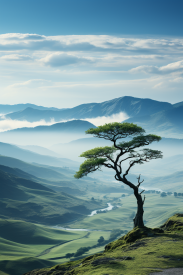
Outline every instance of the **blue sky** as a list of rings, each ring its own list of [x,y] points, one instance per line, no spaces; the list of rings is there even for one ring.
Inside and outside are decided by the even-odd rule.
[[[153,99],[175,103],[183,100],[183,11],[183,1],[171,0],[142,0],[97,0],[45,0],[29,1],[11,0],[0,1],[0,81],[1,103],[8,103],[12,104],[28,102],[46,106],[69,107],[89,102],[99,102],[126,95]]]

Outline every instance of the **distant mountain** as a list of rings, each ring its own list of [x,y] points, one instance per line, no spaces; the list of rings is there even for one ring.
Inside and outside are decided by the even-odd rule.
[[[17,132],[36,133],[49,132],[49,133],[53,132],[65,133],[69,133],[73,134],[78,133],[85,133],[86,130],[90,128],[96,128],[96,126],[91,123],[87,121],[79,120],[73,120],[71,121],[64,122],[58,123],[56,123],[52,125],[46,126],[39,126],[32,128],[25,127],[7,131],[8,132],[19,133]]]
[[[87,121],[77,120],[73,120],[66,122],[58,123],[48,126],[39,126],[32,128],[22,128],[11,130],[4,132],[0,132],[0,140],[4,142],[13,143],[23,145],[33,145],[46,146],[44,147],[50,146],[57,143],[62,142],[70,141],[75,139],[85,137],[85,131],[90,128],[95,128],[96,126],[92,124]]]
[[[7,115],[6,118],[21,120],[26,120],[31,122],[36,121],[43,119],[47,121],[53,120],[58,121],[71,119],[75,119],[94,118],[100,116],[110,116],[122,112],[126,113],[130,117],[137,116],[150,115],[154,113],[172,108],[172,104],[165,102],[161,102],[149,99],[144,99],[127,96],[122,97],[100,103],[92,103],[84,104],[77,106],[73,108],[63,109],[55,111],[56,110],[40,110],[33,108],[29,107],[25,110],[12,113]]]
[[[124,122],[134,123],[137,124],[142,127],[148,132],[154,133],[164,136],[162,137],[166,137],[183,138],[183,105],[180,104],[180,106],[174,107],[170,109],[158,112],[150,115],[140,116],[135,116],[128,119]]]
[[[83,160],[84,159],[78,156],[83,152],[91,149],[97,147],[112,146],[112,142],[103,139],[91,137],[89,138],[85,138],[74,140],[70,142],[66,143],[62,143],[56,144],[51,146],[50,149],[58,153],[62,154],[62,156],[67,156],[67,157],[76,161],[82,162]],[[163,155],[168,157],[169,156],[183,153],[183,139],[167,138],[162,138],[161,142],[156,142],[152,143],[150,147],[153,149],[159,150],[163,151]]]
[[[7,143],[0,142],[0,155],[2,155],[10,157],[17,158],[23,161],[29,162],[30,163],[34,162],[47,165],[56,166],[78,167],[78,163],[75,162],[66,158],[58,158],[39,154],[29,151],[31,150],[27,150],[17,147],[19,146],[9,144]]]
[[[55,157],[60,158],[61,156],[60,154],[53,151],[42,146],[32,145],[27,145],[23,146],[19,145],[17,146],[23,149],[28,150],[35,153],[43,155]]]
[[[175,104],[173,104],[173,107],[178,107],[183,106],[183,101]]]
[[[62,143],[56,144],[51,146],[50,149],[58,153],[63,154],[61,155],[72,159],[76,161],[82,162],[83,160],[84,159],[79,157],[81,153],[88,150],[96,147],[111,146],[112,146],[112,143],[109,141],[102,139],[91,137],[87,137],[89,138],[83,138],[71,141],[71,142],[66,143]]]
[[[27,108],[32,108],[40,110],[53,110],[55,111],[60,110],[54,107],[48,107],[38,106],[34,104],[30,104],[28,103],[26,104],[20,104],[10,105],[4,104],[0,104],[0,114],[5,114],[14,112],[21,111]]]

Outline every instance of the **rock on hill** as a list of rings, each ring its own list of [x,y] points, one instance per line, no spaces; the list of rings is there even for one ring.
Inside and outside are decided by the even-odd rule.
[[[183,214],[176,214],[168,220],[159,228],[152,229],[148,228],[135,228],[126,235],[115,241],[107,245],[104,252],[102,253],[95,254],[83,259],[68,262],[64,264],[58,264],[52,267],[31,271],[24,275],[77,275],[83,274],[88,275],[103,275],[121,274],[130,275],[145,275],[149,274],[153,275],[160,274],[183,274]]]

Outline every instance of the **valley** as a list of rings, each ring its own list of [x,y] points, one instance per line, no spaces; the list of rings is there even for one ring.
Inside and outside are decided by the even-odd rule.
[[[137,205],[133,192],[129,187],[115,180],[113,170],[106,168],[79,179],[73,178],[84,158],[78,156],[83,152],[96,147],[112,146],[110,140],[100,139],[85,134],[86,129],[98,127],[86,119],[113,115],[120,112],[125,112],[129,118],[125,122],[134,123],[145,128],[147,133],[154,133],[162,136],[162,140],[149,145],[148,148],[162,151],[164,159],[158,159],[147,162],[142,165],[135,165],[130,171],[128,179],[137,185],[139,173],[144,181],[140,187],[145,196],[144,211],[144,220],[145,226],[153,228],[161,226],[167,219],[177,213],[182,213],[183,197],[183,137],[181,116],[182,112],[182,102],[174,104],[146,99],[127,97],[120,98],[100,103],[83,104],[73,108],[64,109],[48,108],[39,106],[15,105],[0,106],[0,113],[5,113],[5,118],[34,122],[44,118],[47,122],[53,117],[56,122],[49,126],[37,126],[33,128],[22,128],[0,132],[0,247],[0,275],[21,275],[34,269],[46,268],[67,262],[78,261],[85,257],[102,252],[107,244],[123,236],[129,231],[133,229],[133,219],[136,213]],[[127,166],[129,162],[124,162],[124,170]],[[129,141],[128,137],[125,142]]]

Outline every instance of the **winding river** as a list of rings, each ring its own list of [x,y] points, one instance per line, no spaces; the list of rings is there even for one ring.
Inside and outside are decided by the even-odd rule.
[[[112,210],[114,207],[115,206],[111,205],[111,203],[107,203],[108,207],[103,209],[100,209],[92,211],[90,215],[87,216],[91,216],[90,217],[102,212],[104,212]]]
[[[86,229],[79,229],[67,228],[58,226],[54,226],[51,228],[61,229],[61,230],[76,231],[103,231],[110,232],[110,230],[102,230]],[[113,209],[114,207],[114,206],[110,204],[112,203],[107,203],[108,207],[103,209],[100,209],[92,211],[90,215],[87,216],[90,217],[91,217],[99,213],[109,211]]]

